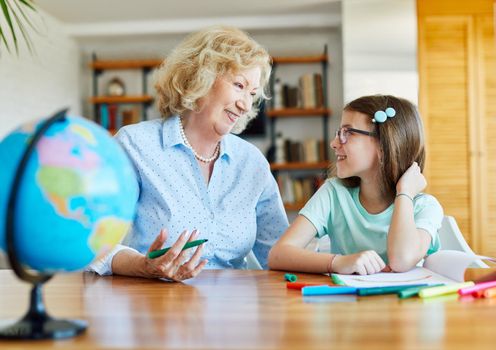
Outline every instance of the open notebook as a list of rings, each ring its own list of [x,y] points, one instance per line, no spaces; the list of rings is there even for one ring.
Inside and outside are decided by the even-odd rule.
[[[460,251],[446,250],[440,250],[426,258],[422,267],[416,267],[408,272],[400,273],[379,273],[371,275],[353,275],[331,274],[332,281],[337,284],[355,287],[374,287],[416,284],[452,284],[464,281],[464,274],[466,269],[473,262],[478,259],[496,261],[494,258],[469,254]]]

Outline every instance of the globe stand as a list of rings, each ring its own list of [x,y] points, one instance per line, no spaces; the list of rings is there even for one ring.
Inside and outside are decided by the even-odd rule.
[[[86,330],[87,326],[86,322],[78,320],[72,320],[54,319],[46,313],[42,295],[42,283],[36,283],[31,290],[30,301],[30,306],[28,311],[22,319],[12,325],[0,330],[0,339],[58,339],[72,337],[82,333]]]
[[[43,300],[42,293],[42,285],[54,275],[42,274],[33,274],[24,268],[20,262],[15,247],[15,210],[17,202],[17,197],[22,178],[29,159],[34,150],[36,145],[48,128],[56,122],[65,121],[66,110],[62,110],[42,123],[33,135],[23,155],[17,168],[8,201],[5,230],[6,232],[6,243],[9,262],[16,275],[22,280],[33,284],[30,297],[30,305],[28,311],[24,317],[14,324],[0,330],[0,339],[57,339],[73,337],[84,332],[87,327],[87,322],[79,320],[65,320],[55,319],[47,314]]]

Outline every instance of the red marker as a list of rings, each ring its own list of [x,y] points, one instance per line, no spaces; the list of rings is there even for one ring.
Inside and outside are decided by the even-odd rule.
[[[313,286],[328,285],[326,284],[312,283],[294,282],[288,282],[286,283],[287,289],[291,289],[300,290],[304,287],[307,286]]]

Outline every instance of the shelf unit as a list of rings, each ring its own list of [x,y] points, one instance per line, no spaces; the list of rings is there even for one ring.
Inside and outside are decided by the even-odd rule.
[[[305,162],[271,163],[270,165],[275,177],[279,171],[323,171],[329,167],[329,151],[327,146],[330,140],[328,131],[329,123],[329,119],[332,113],[331,109],[328,106],[328,98],[327,94],[328,82],[328,59],[327,46],[325,46],[323,55],[305,56],[281,57],[273,57],[272,75],[271,82],[271,91],[274,92],[274,84],[278,66],[285,65],[320,64],[320,68],[322,76],[323,107],[307,109],[303,108],[290,108],[274,109],[273,104],[266,114],[270,122],[270,141],[272,149],[275,149],[276,133],[276,121],[291,118],[321,118],[323,125],[323,138],[325,145],[324,153],[325,161],[311,163]],[[285,203],[285,209],[289,211],[296,211],[302,208],[305,202],[298,202],[296,203]]]
[[[326,169],[330,166],[329,165],[328,161],[325,161],[321,162],[299,162],[277,163],[271,163],[270,166],[272,171],[287,170],[311,170]]]
[[[98,123],[100,119],[99,110],[100,105],[105,104],[141,104],[143,112],[141,119],[148,120],[147,110],[154,100],[153,96],[148,94],[148,77],[150,72],[161,64],[164,61],[160,59],[142,59],[130,60],[126,59],[120,60],[98,60],[94,53],[89,66],[92,71],[92,97],[89,98],[89,102],[93,105],[94,120]],[[142,90],[142,94],[138,95],[110,96],[102,95],[99,90],[98,85],[98,78],[105,70],[141,70]]]

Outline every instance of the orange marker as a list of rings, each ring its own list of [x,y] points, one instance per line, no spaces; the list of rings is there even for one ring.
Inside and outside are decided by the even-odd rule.
[[[491,298],[496,297],[496,287],[492,287],[494,288],[489,288],[485,290],[484,290],[483,294],[484,298]]]

